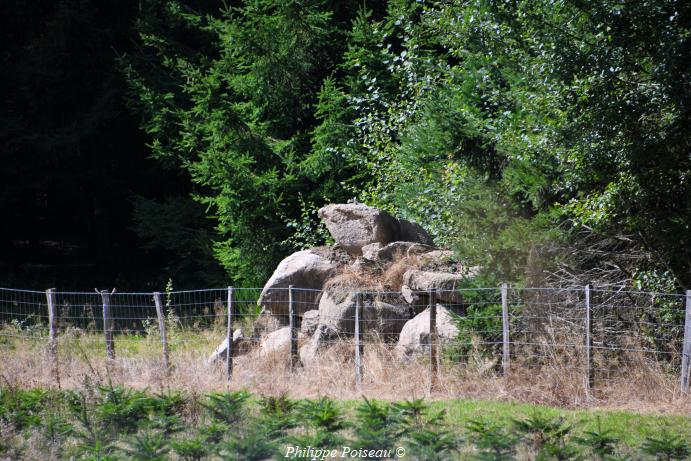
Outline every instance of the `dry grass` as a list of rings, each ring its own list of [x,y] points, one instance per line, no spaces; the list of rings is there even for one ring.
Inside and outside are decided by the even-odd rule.
[[[392,255],[392,262],[383,264],[378,262],[360,260],[359,264],[344,268],[341,273],[329,280],[324,287],[324,291],[334,292],[339,291],[384,292],[393,292],[400,291],[405,272],[411,269],[418,269],[422,267],[420,259],[417,255],[406,256],[402,251],[398,251]]]
[[[406,257],[400,253],[397,253],[394,257],[394,262],[385,269],[381,277],[384,289],[392,291],[400,291],[403,283],[404,274],[412,268],[420,269],[420,262],[418,256],[412,256]]]
[[[583,373],[573,350],[554,348],[548,351],[542,348],[539,361],[535,359],[537,349],[515,351],[510,375],[507,379],[498,372],[497,360],[475,349],[462,364],[442,358],[436,389],[429,393],[429,361],[424,357],[408,360],[400,359],[391,346],[380,342],[365,345],[363,383],[361,393],[355,386],[352,341],[344,339],[336,341],[320,353],[312,366],[291,373],[288,364],[288,349],[261,358],[256,350],[235,359],[233,381],[227,384],[224,363],[209,365],[205,359],[223,337],[222,331],[176,332],[171,340],[171,372],[168,376],[161,366],[160,345],[156,336],[118,337],[116,341],[116,360],[106,361],[102,337],[71,330],[60,336],[58,344],[61,388],[81,389],[85,382],[107,382],[148,389],[178,388],[197,393],[230,389],[247,389],[257,394],[272,395],[286,394],[298,398],[326,396],[338,399],[356,399],[363,395],[375,398],[396,400],[423,397],[438,399],[464,398],[517,401],[571,408],[601,408],[691,414],[691,397],[680,395],[677,375],[672,374],[665,363],[652,361],[642,354],[631,353],[619,361],[627,365],[608,375],[600,373],[591,397],[584,396]],[[58,387],[48,355],[46,337],[10,335],[3,330],[0,345],[0,378],[3,386],[23,388],[38,387]]]

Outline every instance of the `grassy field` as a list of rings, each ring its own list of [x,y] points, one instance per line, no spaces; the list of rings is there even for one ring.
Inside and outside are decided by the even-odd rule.
[[[584,396],[583,369],[576,356],[565,351],[541,351],[549,358],[539,363],[530,360],[531,355],[516,350],[509,378],[503,376],[496,358],[481,351],[472,351],[464,362],[454,362],[443,358],[440,364],[437,387],[430,393],[429,363],[425,356],[410,360],[401,360],[387,343],[370,341],[364,347],[362,388],[355,387],[352,339],[336,340],[308,366],[290,371],[288,347],[264,355],[257,347],[236,359],[232,383],[226,381],[224,363],[209,364],[206,359],[226,335],[223,327],[194,330],[180,328],[169,331],[169,345],[172,368],[168,373],[163,369],[160,339],[154,324],[150,330],[117,335],[115,339],[116,360],[106,360],[103,335],[70,327],[61,332],[57,341],[57,362],[50,359],[46,329],[5,325],[0,330],[0,385],[18,389],[44,388],[81,389],[86,382],[103,385],[109,382],[133,388],[158,391],[171,388],[202,394],[207,392],[252,389],[255,393],[274,396],[287,395],[293,398],[313,398],[324,396],[340,400],[357,399],[361,397],[395,400],[424,397],[432,400],[469,399],[522,402],[566,408],[617,409],[648,413],[691,414],[691,397],[680,393],[677,375],[666,368],[666,363],[652,362],[644,358],[602,378],[596,375],[596,384],[590,397]]]
[[[655,436],[665,429],[683,435],[691,441],[691,415],[669,415],[609,410],[566,410],[549,406],[507,402],[495,402],[468,400],[457,400],[449,402],[432,402],[431,407],[436,408],[446,408],[450,421],[466,421],[473,418],[485,418],[501,425],[510,424],[513,419],[526,419],[536,414],[553,419],[562,419],[580,433],[596,430],[598,424],[617,435],[621,442],[629,446],[640,445],[648,436]]]
[[[168,374],[162,367],[160,340],[155,330],[116,336],[116,360],[107,360],[102,336],[75,329],[66,331],[58,337],[58,362],[51,362],[45,332],[7,326],[0,330],[0,459],[99,459],[247,460],[258,459],[402,459],[421,460],[472,459],[491,460],[662,459],[688,459],[691,436],[691,398],[678,394],[675,378],[650,363],[617,380],[599,382],[589,400],[582,393],[582,373],[555,363],[537,370],[516,359],[508,380],[492,364],[491,358],[477,354],[462,365],[442,361],[437,389],[429,393],[429,363],[423,359],[400,362],[386,344],[368,344],[365,349],[362,390],[354,386],[352,341],[336,341],[311,366],[290,371],[286,349],[263,355],[256,349],[236,359],[232,383],[226,381],[224,363],[210,364],[205,360],[224,336],[223,329],[172,330],[170,340],[172,368]]]
[[[370,342],[365,345],[362,389],[355,387],[352,339],[336,340],[307,367],[290,370],[288,348],[283,348],[268,354],[262,354],[258,347],[235,359],[233,381],[227,384],[224,363],[208,364],[207,358],[225,336],[224,328],[198,329],[170,329],[169,345],[172,368],[167,374],[162,366],[160,338],[154,325],[150,330],[118,335],[115,341],[116,359],[107,361],[103,335],[69,327],[59,334],[57,344],[58,362],[50,360],[46,329],[5,325],[0,330],[0,384],[17,389],[38,388],[80,389],[86,380],[96,384],[113,383],[133,388],[159,390],[170,388],[185,389],[199,394],[212,391],[250,389],[263,395],[288,395],[293,398],[311,398],[326,396],[336,399],[356,399],[362,396],[392,400],[422,397],[434,399],[476,399],[523,402],[568,408],[599,408],[633,410],[640,412],[691,414],[691,397],[679,393],[678,376],[666,369],[664,364],[643,359],[618,373],[596,381],[592,396],[586,397],[583,391],[583,372],[577,357],[568,357],[567,352],[549,351],[551,358],[541,363],[529,362],[530,355],[516,351],[509,378],[503,376],[495,358],[479,351],[472,351],[463,363],[441,360],[437,387],[429,393],[429,363],[425,357],[402,361],[388,345],[382,342]]]
[[[264,397],[240,391],[201,394],[173,391],[154,393],[116,386],[86,386],[78,391],[0,389],[0,459],[156,459],[191,460],[214,459],[242,460],[285,459],[405,459],[418,460],[474,459],[491,460],[514,459],[526,460],[627,459],[687,459],[691,454],[691,419],[683,416],[646,415],[619,411],[574,411],[527,404],[457,400],[428,402],[421,399],[394,402],[365,400],[334,401],[327,398],[294,400],[284,396]]]

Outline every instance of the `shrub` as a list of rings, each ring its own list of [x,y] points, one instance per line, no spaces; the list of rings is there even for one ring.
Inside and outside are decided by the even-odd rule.
[[[688,443],[680,436],[672,434],[664,430],[657,436],[647,436],[641,448],[644,453],[654,456],[656,460],[664,461],[681,460],[687,459],[691,454],[691,448]]]
[[[356,407],[356,412],[354,428],[355,440],[353,443],[355,447],[367,450],[393,449],[403,432],[398,423],[398,414],[395,409],[391,404],[384,402],[375,402],[364,398],[364,402]]]
[[[195,438],[176,441],[171,442],[171,446],[174,452],[184,461],[199,461],[208,455],[209,451],[206,445],[205,437],[199,436]]]
[[[473,457],[478,460],[487,461],[497,461],[510,460],[515,459],[517,439],[514,435],[498,425],[481,420],[472,420],[466,426],[470,440],[475,446],[477,450]]]
[[[602,429],[600,417],[597,417],[597,428],[590,431],[584,431],[583,435],[575,439],[576,443],[589,448],[600,460],[609,459],[608,457],[614,454],[616,446],[619,442],[618,437],[613,436],[612,431]]]
[[[154,434],[144,433],[132,437],[127,445],[119,448],[129,459],[140,461],[150,460],[151,461],[163,461],[167,459],[167,454],[169,451],[168,444],[163,434]]]
[[[227,424],[231,427],[246,417],[246,404],[250,394],[245,391],[235,391],[227,393],[211,393],[207,395],[208,403],[201,403],[214,421]]]

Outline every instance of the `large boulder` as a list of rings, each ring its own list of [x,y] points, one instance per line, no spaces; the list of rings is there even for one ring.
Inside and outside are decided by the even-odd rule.
[[[420,256],[420,262],[423,264],[431,264],[429,263],[440,265],[444,264],[448,264],[456,262],[456,257],[454,252],[449,250],[434,250],[425,253]]]
[[[363,246],[361,250],[363,258],[370,260],[375,260],[378,256],[378,251],[386,246],[379,242],[376,242]]]
[[[358,276],[363,276],[369,279],[374,273],[378,273],[382,270],[377,261],[371,260],[364,257],[359,257],[347,268],[348,272],[353,275]],[[367,289],[367,287],[363,287],[363,291]]]
[[[282,318],[277,317],[265,309],[262,309],[258,317],[254,321],[252,326],[253,328],[252,336],[254,340],[264,337],[286,325],[283,324],[288,322],[286,317],[285,323]]]
[[[287,324],[289,311],[288,294],[288,286],[293,285],[296,289],[295,295],[299,297],[299,302],[295,303],[297,315],[301,315],[306,311],[314,308],[319,297],[324,282],[336,274],[340,264],[312,250],[303,250],[289,256],[280,263],[269,280],[264,287],[258,301],[259,305],[273,314],[280,317],[283,324]]]
[[[368,296],[363,296],[360,301],[362,308],[362,325],[363,333],[375,332],[386,337],[390,337],[399,333],[405,324],[411,317],[409,307],[400,303],[396,304],[375,300]],[[342,334],[350,334],[354,333],[355,322],[356,296],[354,292],[342,291],[327,292],[321,298],[319,308],[319,323],[332,331]]]
[[[336,332],[347,333],[352,333],[354,330],[354,325],[356,302],[356,295],[354,291],[338,290],[328,290],[323,293],[319,303],[319,324]]]
[[[310,310],[305,312],[302,316],[301,323],[301,333],[307,336],[312,336],[315,332],[318,326],[319,322],[319,310]]]
[[[404,300],[410,304],[416,304],[421,298],[421,293],[414,291],[407,285],[403,284],[401,287],[401,295],[404,299]]]
[[[403,284],[414,292],[423,292],[434,291],[438,299],[451,303],[457,304],[461,302],[462,298],[460,294],[457,290],[465,279],[464,275],[452,273],[424,271],[413,269],[406,271],[403,277]]]
[[[445,250],[434,250],[418,256],[417,261],[421,270],[433,272],[442,272],[453,273],[466,278],[473,278],[477,276],[480,270],[479,266],[465,266],[453,251]]]
[[[403,304],[392,304],[381,301],[375,301],[373,305],[369,311],[370,315],[364,314],[364,328],[365,332],[374,331],[378,333],[386,340],[397,338],[402,329],[411,317],[409,307]]]
[[[427,308],[405,324],[400,333],[398,342],[396,347],[399,354],[405,356],[409,356],[413,354],[422,352],[429,351],[430,339],[430,308]],[[443,305],[437,303],[436,308],[436,326],[438,338],[441,343],[448,342],[457,338],[459,331],[451,314]]]
[[[285,327],[271,333],[264,338],[260,345],[259,354],[262,357],[284,350],[289,349],[291,341],[291,332],[290,327]]]
[[[388,244],[374,251],[370,251],[371,259],[375,261],[392,262],[403,258],[421,255],[435,250],[435,247],[418,243],[403,241],[397,241]]]
[[[430,246],[434,246],[434,242],[431,236],[418,224],[414,222],[403,219],[399,219],[399,240],[418,243]]]
[[[251,342],[246,340],[241,329],[236,329],[233,334],[232,342],[233,344],[233,355],[235,356],[244,354],[248,352],[250,348]],[[207,361],[210,364],[226,359],[227,353],[228,341],[226,337],[223,341],[209,357]]]
[[[305,367],[311,364],[315,358],[318,352],[328,346],[331,341],[336,341],[339,337],[339,333],[324,325],[320,324],[317,328],[313,335],[306,344],[303,345],[299,350],[300,361]]]
[[[332,204],[319,209],[319,216],[324,223],[336,242],[349,252],[358,255],[362,254],[362,246],[374,243],[387,243],[398,240],[399,230],[399,221],[382,210],[357,203],[350,204]]]

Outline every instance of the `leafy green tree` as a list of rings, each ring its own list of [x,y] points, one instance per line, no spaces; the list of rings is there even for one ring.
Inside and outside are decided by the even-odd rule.
[[[593,233],[627,243],[612,251],[646,252],[650,257],[621,269],[630,281],[650,272],[674,274],[677,284],[688,286],[688,241],[673,236],[688,235],[688,173],[687,133],[678,127],[688,125],[687,61],[682,58],[688,32],[689,9],[674,2],[660,2],[650,10],[645,2],[585,4],[568,2],[522,2],[518,4],[475,1],[424,5],[390,1],[385,19],[374,19],[362,12],[355,23],[343,67],[347,74],[336,87],[349,103],[352,122],[359,129],[353,138],[339,141],[362,166],[361,198],[427,224],[441,243],[454,246],[471,262],[480,261],[493,273],[510,280],[519,278],[533,248],[562,238],[562,229],[588,229]],[[503,261],[514,261],[514,267],[507,267]]]
[[[133,105],[143,113],[143,128],[151,137],[152,156],[185,170],[196,187],[193,195],[216,221],[219,237],[214,249],[217,258],[237,282],[256,285],[263,282],[279,259],[290,249],[283,244],[290,235],[286,223],[300,218],[300,193],[305,192],[304,199],[318,204],[337,196],[341,186],[330,178],[338,163],[315,170],[316,161],[309,159],[311,133],[315,124],[315,106],[322,83],[333,70],[342,46],[338,26],[342,18],[334,18],[334,13],[348,16],[347,8],[330,6],[321,2],[284,2],[257,0],[225,8],[220,12],[197,12],[185,5],[173,2],[150,2],[138,25],[142,44],[140,53],[128,59],[126,68],[133,94]]]
[[[184,171],[194,185],[193,195],[217,222],[215,254],[234,279],[248,283],[262,283],[277,260],[291,250],[325,241],[313,211],[324,203],[353,197],[423,223],[442,245],[455,248],[468,265],[482,265],[487,279],[539,284],[528,275],[530,265],[550,267],[565,263],[584,273],[593,267],[614,266],[628,282],[689,287],[689,158],[688,65],[689,7],[673,1],[648,2],[493,2],[486,0],[430,3],[400,0],[363,5],[253,0],[230,6],[219,13],[207,5],[196,11],[179,2],[147,1],[139,25],[141,50],[127,61],[134,106],[140,109],[155,159]],[[583,237],[617,241],[597,258],[565,259],[556,248],[588,242]],[[641,254],[622,263],[609,254]]]
[[[688,72],[688,63],[681,58],[689,23],[689,7],[662,1],[651,8],[644,2],[586,4],[567,2],[526,2],[512,4],[477,1],[440,7],[436,21],[444,31],[451,54],[464,60],[452,68],[465,77],[475,75],[484,77],[469,96],[481,99],[474,107],[481,132],[491,134],[495,150],[506,156],[501,167],[501,188],[539,212],[555,203],[566,219],[606,236],[616,236],[651,254],[653,270],[671,271],[681,286],[688,286],[688,245],[685,239],[668,239],[672,235],[686,235],[688,226],[688,182],[684,179],[689,168],[688,154],[680,154],[689,139],[678,127],[688,125],[688,85],[682,75]],[[637,268],[624,268],[632,279]]]

